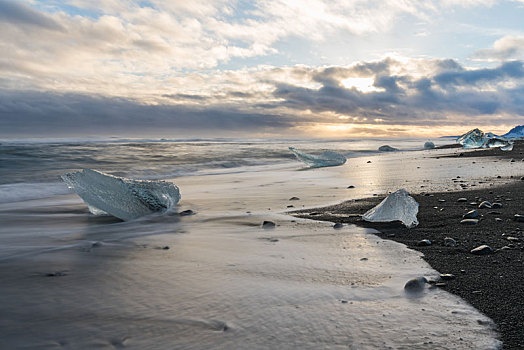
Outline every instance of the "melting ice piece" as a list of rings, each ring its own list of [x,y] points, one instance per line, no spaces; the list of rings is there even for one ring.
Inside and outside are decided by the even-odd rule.
[[[172,183],[163,181],[152,181],[128,179],[114,176],[97,171],[88,169],[83,170],[62,175],[62,179],[84,200],[93,214],[98,215],[107,213],[123,220],[130,220],[156,212],[166,211],[174,206],[181,198],[178,187]]]
[[[480,130],[476,128],[463,135],[457,139],[457,142],[461,144],[465,149],[479,148],[483,146],[486,141],[490,138]]]
[[[365,213],[362,217],[364,221],[373,222],[384,222],[401,221],[406,227],[411,228],[418,225],[417,214],[419,205],[414,198],[410,196],[406,190],[400,189],[387,197],[379,204]]]
[[[399,149],[392,147],[388,145],[383,145],[378,148],[379,151],[384,152],[390,152],[399,151]]]
[[[433,149],[435,148],[435,144],[433,142],[429,141],[428,141],[424,143],[424,149]]]
[[[485,148],[489,148],[500,147],[501,150],[507,151],[511,151],[513,148],[513,142],[498,138],[491,138],[482,146]]]
[[[297,158],[301,161],[314,168],[318,167],[322,167],[337,166],[344,164],[346,162],[346,158],[342,154],[332,151],[324,151],[321,155],[316,155],[308,154],[296,149],[293,147],[289,147],[290,151],[294,153]]]

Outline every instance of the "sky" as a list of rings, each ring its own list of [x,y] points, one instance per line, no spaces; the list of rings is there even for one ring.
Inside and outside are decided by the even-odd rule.
[[[476,127],[497,133],[506,133],[512,126],[524,124],[524,0],[505,1],[489,0],[316,0],[300,1],[286,0],[234,1],[212,0],[98,0],[0,0],[0,137],[118,136],[147,137],[315,137],[320,138],[423,137],[458,135]]]

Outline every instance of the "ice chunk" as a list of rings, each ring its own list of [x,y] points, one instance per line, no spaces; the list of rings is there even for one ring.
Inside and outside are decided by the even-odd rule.
[[[105,213],[112,215],[123,220],[130,220],[156,212],[166,211],[176,205],[181,197],[178,187],[172,183],[163,181],[152,181],[128,179],[114,176],[90,169],[84,169],[81,171],[73,172],[62,175],[62,179],[84,200],[93,214],[98,215]]]
[[[388,145],[383,145],[378,148],[379,151],[384,152],[389,152],[398,151],[398,149],[390,146]]]
[[[500,147],[501,150],[507,151],[511,151],[513,148],[513,142],[509,141],[499,138],[492,138],[485,142],[485,143],[482,148],[489,148]]]
[[[406,227],[411,228],[418,225],[417,214],[419,205],[414,198],[410,196],[406,190],[400,189],[387,197],[379,204],[365,213],[362,217],[364,221],[373,222],[384,222],[401,221]]]
[[[314,155],[302,152],[303,151],[298,150],[293,147],[289,147],[289,150],[294,153],[297,158],[298,159],[313,168],[320,167],[338,166],[343,164],[346,162],[346,158],[342,154],[332,151],[325,151],[319,155]]]
[[[428,141],[424,143],[424,149],[433,149],[435,148],[435,144],[433,142],[429,141]]]
[[[457,142],[461,144],[465,149],[479,148],[483,146],[485,142],[490,139],[482,132],[482,131],[476,128],[463,135],[457,139]]]

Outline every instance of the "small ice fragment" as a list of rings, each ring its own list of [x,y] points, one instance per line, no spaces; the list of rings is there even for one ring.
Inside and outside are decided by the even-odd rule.
[[[424,149],[431,149],[435,148],[435,144],[433,142],[429,141],[428,141],[424,143]]]
[[[418,225],[417,214],[419,205],[414,198],[410,196],[408,192],[404,189],[400,189],[387,197],[379,204],[365,213],[362,217],[364,221],[373,222],[384,222],[401,221],[406,227],[411,228]]]
[[[62,179],[84,200],[92,213],[96,215],[105,214],[109,214],[126,221],[135,219],[142,216],[148,215],[154,212],[161,212],[169,210],[178,203],[181,197],[178,187],[172,183],[163,181],[152,181],[128,179],[114,176],[90,169],[84,169],[81,171],[73,172],[62,175]]]
[[[378,148],[379,151],[384,152],[390,152],[399,151],[399,149],[392,147],[388,145],[383,145]]]
[[[513,150],[513,146],[514,146],[513,142],[509,142],[505,145],[500,147],[500,150],[505,151],[511,151]]]
[[[333,151],[325,151],[319,155],[314,155],[302,152],[303,151],[298,150],[293,147],[289,147],[289,150],[294,153],[297,158],[298,159],[313,168],[320,167],[326,167],[343,165],[346,161],[346,157],[341,154]]]

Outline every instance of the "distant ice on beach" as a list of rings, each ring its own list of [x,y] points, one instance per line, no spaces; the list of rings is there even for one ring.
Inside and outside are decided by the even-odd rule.
[[[406,227],[411,228],[418,225],[417,214],[419,205],[414,198],[410,196],[408,192],[404,189],[400,189],[387,197],[379,204],[365,213],[362,217],[364,221],[373,222],[386,222],[401,221]]]
[[[483,133],[480,129],[476,128],[476,129],[471,130],[457,139],[457,142],[462,145],[464,149],[491,148],[500,147],[501,150],[506,151],[511,151],[513,148],[513,141],[506,138],[502,136],[497,136],[492,133]]]
[[[109,214],[125,221],[132,220],[156,212],[166,211],[176,205],[181,197],[178,187],[172,183],[163,181],[152,181],[128,179],[114,176],[90,169],[84,169],[80,171],[63,174],[62,178],[70,188],[72,188],[87,204],[91,213],[98,215]]]
[[[298,159],[313,168],[322,167],[326,167],[337,166],[345,164],[346,160],[345,156],[339,153],[332,151],[325,151],[319,155],[315,155],[306,153],[296,149],[293,147],[289,147],[289,150],[294,153],[297,158]]]

